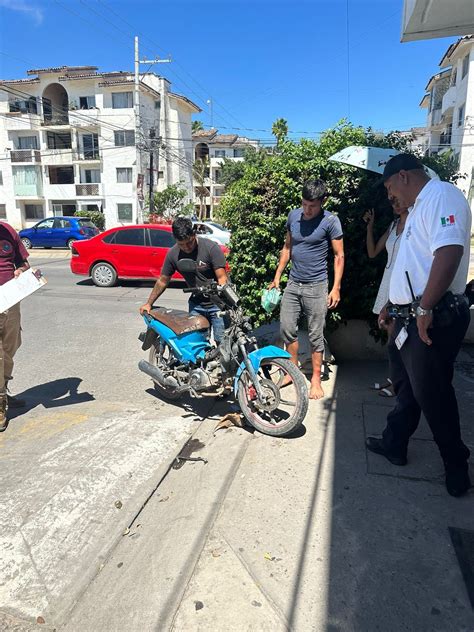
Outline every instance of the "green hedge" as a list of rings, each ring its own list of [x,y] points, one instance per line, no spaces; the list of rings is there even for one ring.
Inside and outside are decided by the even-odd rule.
[[[339,308],[329,314],[328,326],[336,326],[338,322],[356,318],[367,319],[372,326],[374,335],[378,335],[372,310],[385,263],[384,256],[369,261],[366,252],[366,227],[361,218],[367,208],[376,208],[375,235],[382,234],[393,216],[384,188],[380,183],[380,175],[327,160],[329,156],[350,145],[382,146],[406,150],[409,139],[395,132],[386,135],[374,134],[372,130],[355,127],[342,121],[338,126],[325,132],[319,141],[303,140],[299,142],[285,141],[279,145],[278,151],[255,160],[245,161],[241,176],[230,185],[220,205],[220,214],[232,232],[230,262],[232,274],[243,300],[244,307],[256,324],[262,324],[272,318],[264,313],[260,305],[262,290],[273,278],[285,236],[286,219],[290,210],[301,206],[301,190],[305,181],[311,178],[321,178],[327,183],[330,194],[324,208],[339,215],[344,230],[345,268]],[[432,158],[427,162],[445,179],[453,178],[455,163],[446,157],[440,160]]]

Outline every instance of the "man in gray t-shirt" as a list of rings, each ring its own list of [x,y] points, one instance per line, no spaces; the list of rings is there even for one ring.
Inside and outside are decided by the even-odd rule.
[[[312,374],[310,392],[310,399],[320,399],[325,395],[321,385],[321,370],[324,348],[324,338],[323,333],[327,308],[335,309],[340,300],[340,287],[344,266],[343,234],[340,221],[336,215],[322,209],[322,203],[326,195],[326,184],[320,180],[310,180],[304,185],[302,195],[302,208],[291,211],[287,221],[287,234],[273,282],[269,286],[279,288],[281,276],[290,259],[292,265],[287,286],[284,292],[280,313],[281,334],[294,363],[298,365],[298,321],[302,313],[306,316],[312,352]],[[328,258],[330,245],[334,254],[334,280],[332,289],[328,294]]]
[[[166,257],[159,277],[146,303],[140,307],[140,313],[150,312],[153,304],[166,289],[173,275],[178,269],[178,260],[183,259],[193,259],[197,264],[196,272],[183,274],[185,280],[188,287],[204,286],[207,282],[216,281],[220,285],[224,285],[228,280],[226,270],[226,259],[219,245],[205,238],[197,238],[195,228],[189,218],[179,217],[173,222],[172,231],[177,243],[171,248]],[[219,309],[202,294],[193,293],[189,300],[189,315],[201,315],[206,317],[211,324],[215,341],[219,343],[224,333],[225,326],[222,317],[218,316]]]

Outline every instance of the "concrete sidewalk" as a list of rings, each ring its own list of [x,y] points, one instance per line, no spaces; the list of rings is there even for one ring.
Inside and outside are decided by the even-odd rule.
[[[178,470],[171,470],[88,587],[60,629],[70,632],[143,632],[154,630],[352,631],[473,630],[474,617],[447,527],[474,528],[473,492],[461,499],[451,498],[444,489],[442,463],[424,421],[411,444],[408,466],[400,469],[365,451],[365,434],[381,432],[391,402],[370,391],[368,385],[386,374],[385,363],[346,364],[334,371],[326,385],[327,397],[321,402],[312,402],[303,432],[290,439],[276,439],[234,428],[213,433],[214,421],[206,421],[197,429],[193,444],[208,462],[186,463]],[[474,448],[474,430],[468,426],[474,403],[474,350],[466,349],[461,356],[456,381],[463,415],[465,441]]]

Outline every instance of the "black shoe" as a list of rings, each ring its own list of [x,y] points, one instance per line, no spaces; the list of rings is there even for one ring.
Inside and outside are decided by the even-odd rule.
[[[468,464],[464,463],[460,465],[449,465],[445,463],[446,480],[446,488],[449,494],[454,497],[459,497],[467,493],[471,485],[471,483],[468,471]]]
[[[366,446],[368,450],[375,453],[383,456],[389,460],[393,464],[399,466],[403,466],[407,464],[407,456],[399,455],[389,452],[385,446],[381,438],[371,437],[366,437]]]

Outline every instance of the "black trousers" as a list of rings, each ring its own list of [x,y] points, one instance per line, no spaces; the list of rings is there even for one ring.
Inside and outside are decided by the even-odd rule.
[[[405,323],[398,318],[388,346],[391,378],[397,399],[396,407],[387,415],[387,425],[383,433],[383,440],[386,448],[397,455],[406,455],[409,438],[415,431],[419,423],[421,412],[425,415],[442,457],[446,464],[459,464],[466,463],[470,453],[461,438],[459,415],[456,397],[452,383],[455,360],[470,321],[469,306],[463,305],[453,315],[452,322],[447,326],[433,327],[428,333],[432,341],[432,346],[426,345],[419,337],[415,319],[411,319],[407,328],[408,338],[399,351],[395,344],[395,339]]]

